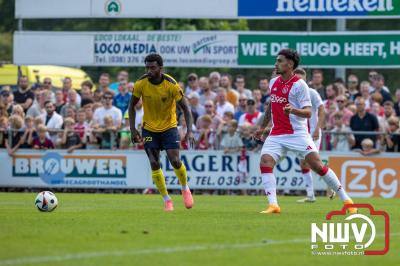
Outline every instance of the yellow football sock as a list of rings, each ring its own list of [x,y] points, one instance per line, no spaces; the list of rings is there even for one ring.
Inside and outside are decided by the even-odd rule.
[[[163,172],[160,167],[160,169],[153,171],[152,172],[152,178],[158,190],[163,197],[164,199],[169,198],[168,193],[166,186],[165,179]]]
[[[185,165],[182,162],[180,168],[176,169],[174,167],[174,171],[179,180],[180,183],[182,187],[182,189],[189,189],[187,183],[187,173]]]

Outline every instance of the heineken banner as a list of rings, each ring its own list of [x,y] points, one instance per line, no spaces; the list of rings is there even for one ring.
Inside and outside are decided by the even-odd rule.
[[[278,51],[284,48],[291,48],[297,50],[301,56],[301,65],[305,66],[332,67],[339,67],[337,66],[362,68],[367,67],[396,67],[400,66],[400,33],[367,32],[369,34],[350,32],[337,34],[333,33],[329,34],[325,33],[301,34],[290,33],[274,34],[269,33],[261,34],[239,34],[239,47],[238,64],[252,66],[271,66],[275,63],[275,59]]]
[[[251,19],[262,18],[308,19],[313,18],[323,19],[344,18],[368,19],[375,18],[400,18],[400,0],[394,0],[201,0],[148,0],[144,2],[140,0],[28,0],[15,0],[15,18],[175,18],[204,19],[208,18],[223,19],[230,19],[247,18]]]
[[[122,32],[35,32],[23,31],[14,33],[14,63],[21,65],[28,64],[48,64],[78,66],[144,66],[144,57],[150,53],[159,53],[163,56],[166,67],[218,67],[241,68],[245,67],[262,68],[270,68],[274,65],[277,52],[281,49],[289,47],[297,50],[301,56],[301,66],[308,67],[331,68],[340,66],[358,68],[384,67],[391,68],[400,66],[400,32],[347,32],[339,33],[313,32],[312,34],[288,32],[242,32],[220,31],[156,31],[148,32],[144,31]]]

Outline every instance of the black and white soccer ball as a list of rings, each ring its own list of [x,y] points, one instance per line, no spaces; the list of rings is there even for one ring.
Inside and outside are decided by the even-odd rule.
[[[35,200],[35,205],[39,211],[46,212],[50,212],[54,210],[58,205],[58,200],[55,195],[55,194],[49,191],[43,191],[39,193],[38,194]]]

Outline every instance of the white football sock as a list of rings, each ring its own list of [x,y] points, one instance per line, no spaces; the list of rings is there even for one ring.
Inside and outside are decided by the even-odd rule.
[[[305,182],[306,189],[307,195],[307,197],[313,198],[315,197],[314,195],[313,178],[311,171],[310,170],[306,173],[302,173],[303,178]]]
[[[335,173],[329,168],[329,169],[325,175],[323,176],[322,177],[329,187],[335,191],[343,201],[345,200],[349,200],[350,198],[345,191]]]
[[[276,189],[276,179],[273,173],[263,173],[262,176],[263,183],[265,192],[268,198],[269,204],[277,204]]]

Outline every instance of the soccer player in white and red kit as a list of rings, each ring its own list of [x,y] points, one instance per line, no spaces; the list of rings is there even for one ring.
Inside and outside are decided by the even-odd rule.
[[[264,188],[270,205],[262,212],[268,214],[281,212],[276,195],[276,179],[273,173],[273,169],[276,163],[283,154],[288,150],[294,151],[300,157],[304,158],[311,169],[320,175],[330,188],[336,191],[345,204],[353,204],[353,202],[344,190],[334,172],[322,163],[317,149],[308,130],[307,119],[311,118],[311,109],[312,105],[308,86],[299,76],[295,75],[293,71],[299,65],[300,59],[296,51],[289,49],[283,49],[278,53],[275,65],[275,69],[278,76],[270,81],[271,95],[271,99],[270,104],[266,111],[264,125],[268,124],[268,120],[272,120],[272,127],[268,137],[265,141],[261,151],[260,169],[262,175]],[[357,213],[357,208],[348,208],[349,213]]]

